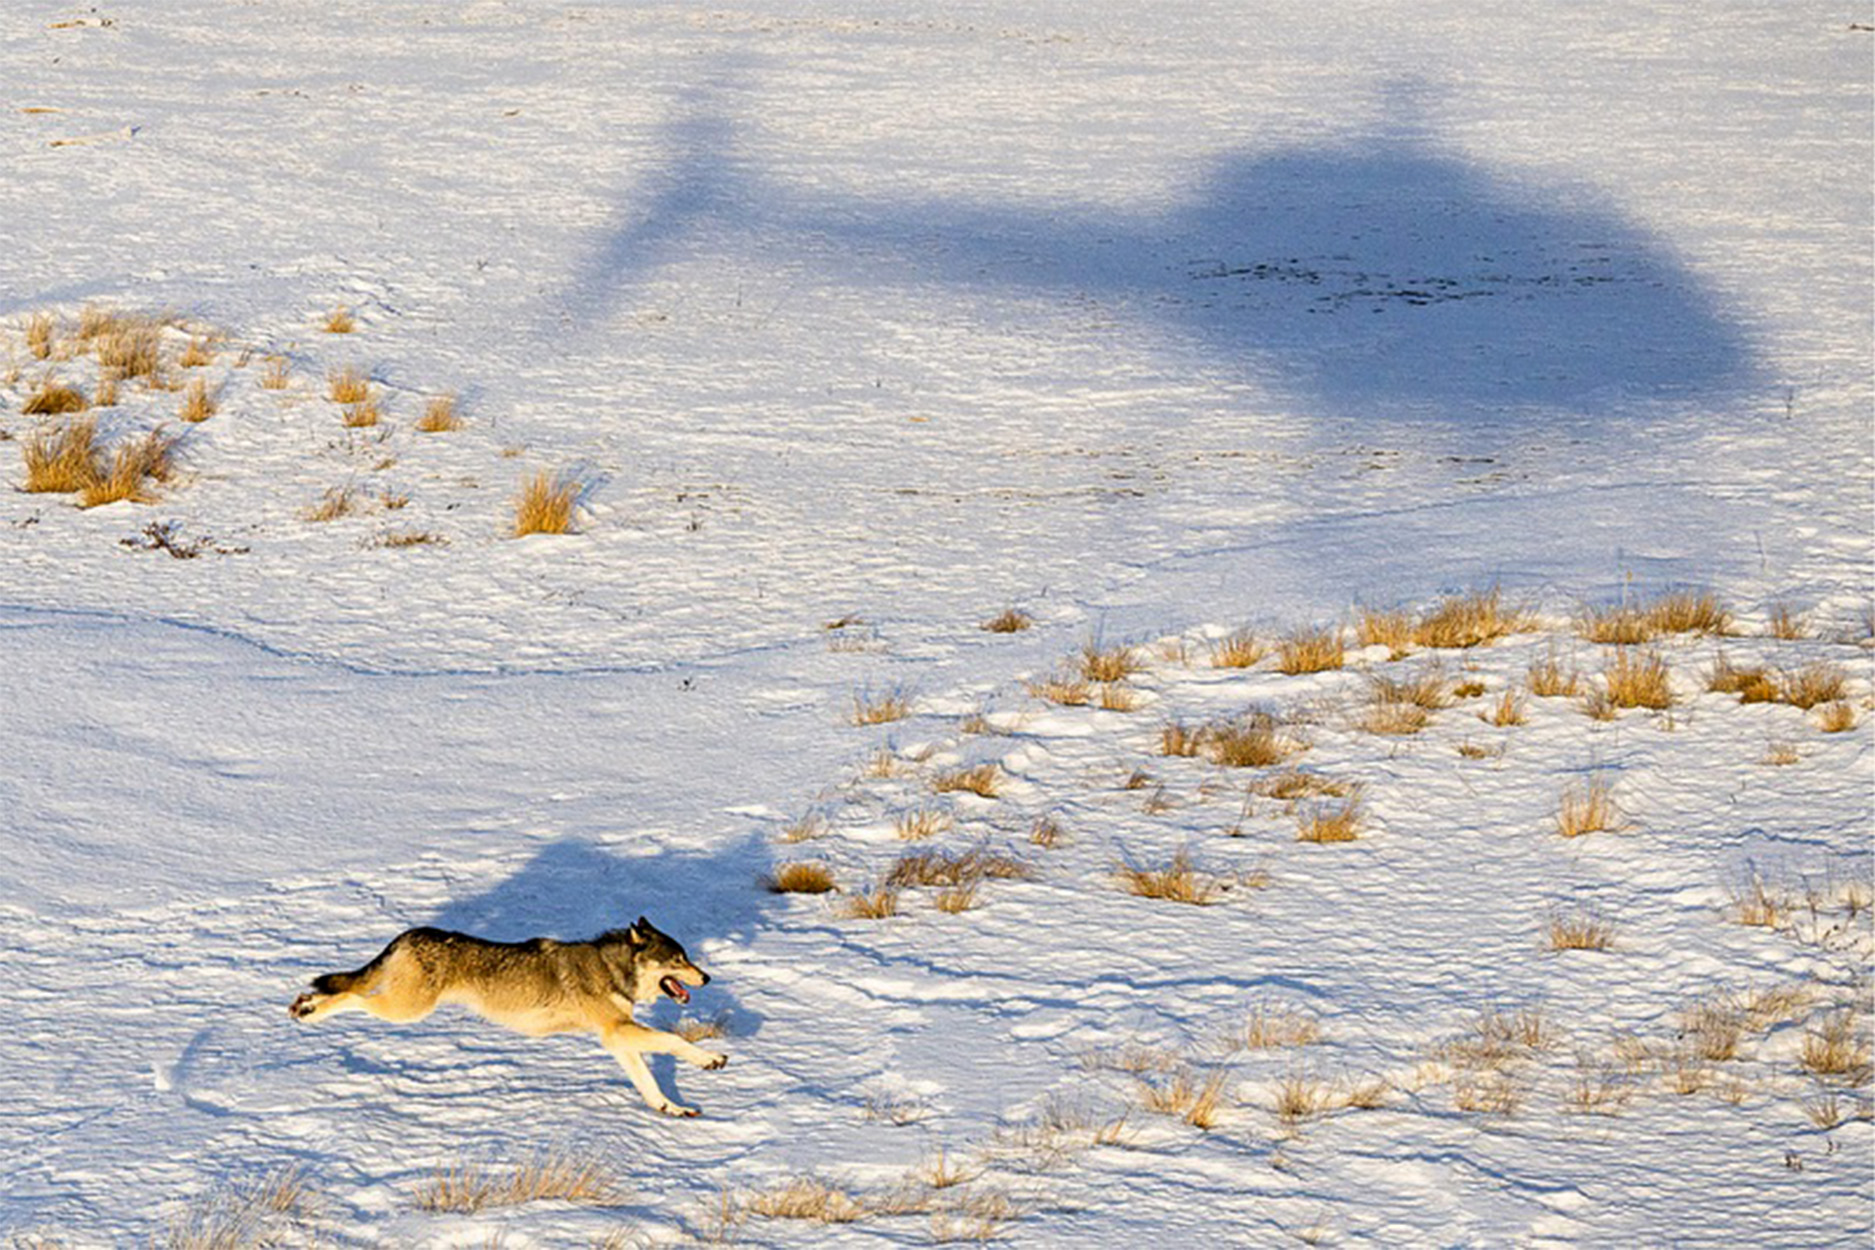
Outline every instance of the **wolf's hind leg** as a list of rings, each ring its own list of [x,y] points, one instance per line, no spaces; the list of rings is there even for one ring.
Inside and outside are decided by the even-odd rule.
[[[299,995],[289,1007],[291,1017],[306,1022],[315,1022],[340,1011],[360,1010],[392,1022],[411,1022],[427,1016],[437,1003],[438,995],[418,960],[401,948],[401,937],[369,964],[354,972],[328,973],[314,979],[310,992]]]

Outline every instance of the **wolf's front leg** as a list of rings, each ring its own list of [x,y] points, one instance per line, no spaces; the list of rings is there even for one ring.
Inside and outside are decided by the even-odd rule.
[[[667,1115],[692,1117],[700,1114],[698,1108],[675,1102],[664,1095],[643,1057],[643,1048],[636,1044],[636,1040],[624,1028],[607,1031],[603,1039],[603,1045],[619,1064],[645,1101],[655,1110]]]

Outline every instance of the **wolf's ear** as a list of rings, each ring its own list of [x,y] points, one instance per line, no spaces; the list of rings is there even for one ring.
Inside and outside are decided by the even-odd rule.
[[[641,945],[645,938],[644,929],[646,921],[641,916],[638,921],[628,928],[625,935],[628,942],[637,945]]]
[[[633,929],[642,933],[647,933],[655,930],[651,924],[647,918],[641,915],[634,924]]]

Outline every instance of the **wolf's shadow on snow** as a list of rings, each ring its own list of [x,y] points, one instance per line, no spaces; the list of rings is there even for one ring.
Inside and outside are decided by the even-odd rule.
[[[576,941],[631,924],[640,914],[685,945],[693,960],[712,974],[712,984],[696,992],[688,1013],[707,1020],[720,1017],[731,1038],[758,1034],[762,1017],[738,1002],[732,977],[719,976],[703,946],[708,942],[746,939],[753,933],[764,897],[757,881],[769,858],[760,838],[753,836],[709,852],[664,848],[642,854],[623,854],[571,836],[548,844],[512,874],[483,893],[450,902],[426,923],[498,941],[517,941],[539,936]],[[637,1018],[656,1027],[667,1027],[681,1015],[672,1002],[640,1007]],[[669,1086],[671,1059],[651,1056],[653,1066]]]

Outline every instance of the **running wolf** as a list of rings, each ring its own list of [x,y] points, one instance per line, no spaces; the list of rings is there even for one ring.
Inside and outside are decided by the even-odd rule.
[[[494,1022],[534,1037],[563,1032],[593,1032],[652,1108],[668,1115],[695,1116],[699,1110],[665,1098],[643,1058],[646,1053],[667,1053],[709,1070],[724,1067],[728,1056],[703,1050],[677,1035],[633,1022],[633,1005],[655,1001],[660,993],[687,1004],[690,986],[706,986],[711,977],[691,962],[682,946],[641,917],[629,929],[606,931],[590,941],[563,942],[544,937],[509,944],[433,928],[414,928],[398,936],[372,961],[356,971],[322,974],[288,1008],[293,1018],[311,1023],[339,1011],[361,1010],[395,1023],[421,1020],[439,1004],[462,1004]]]

